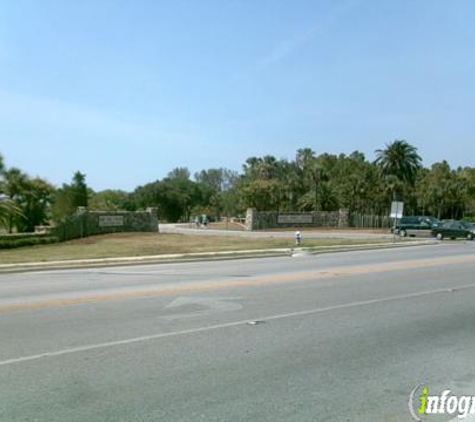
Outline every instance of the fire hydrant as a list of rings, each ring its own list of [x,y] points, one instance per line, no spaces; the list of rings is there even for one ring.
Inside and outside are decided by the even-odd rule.
[[[296,245],[300,245],[302,240],[302,236],[300,231],[296,231],[295,234],[295,243]]]

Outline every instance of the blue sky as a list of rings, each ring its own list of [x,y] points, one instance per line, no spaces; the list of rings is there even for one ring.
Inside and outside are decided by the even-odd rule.
[[[133,0],[126,1],[98,0],[0,0],[0,150],[9,166],[17,166],[32,175],[40,175],[56,185],[69,181],[76,170],[84,172],[92,189],[119,188],[128,190],[165,176],[174,167],[187,166],[192,172],[211,167],[227,167],[238,171],[247,157],[269,154],[292,160],[298,148],[309,147],[317,152],[348,153],[358,149],[373,159],[375,150],[396,139],[404,139],[418,147],[426,165],[445,159],[453,166],[466,165],[475,166],[475,2],[471,0],[444,1],[432,0],[365,1],[361,0],[172,0]]]

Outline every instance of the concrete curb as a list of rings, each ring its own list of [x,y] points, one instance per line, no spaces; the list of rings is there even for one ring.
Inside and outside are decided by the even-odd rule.
[[[435,240],[425,240],[423,241],[406,241],[398,243],[363,244],[359,245],[340,245],[321,247],[302,248],[311,254],[316,255],[326,253],[353,251],[357,250],[362,251],[368,250],[387,249],[415,246],[419,246],[436,245],[440,243]]]
[[[414,246],[435,245],[440,242],[434,241],[410,241],[398,243],[384,243],[353,245],[342,245],[317,247],[283,248],[250,250],[177,254],[155,255],[135,257],[124,257],[74,260],[49,261],[45,262],[33,262],[13,264],[0,264],[0,273],[7,273],[62,269],[70,269],[104,267],[122,265],[136,265],[185,262],[239,259],[288,256],[293,257],[323,254],[325,253],[359,251],[386,249]]]

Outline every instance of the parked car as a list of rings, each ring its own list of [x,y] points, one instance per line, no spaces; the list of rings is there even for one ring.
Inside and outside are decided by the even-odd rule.
[[[398,223],[394,229],[396,233],[402,237],[411,236],[430,236],[432,229],[442,224],[441,221],[434,217],[430,216],[405,216],[400,219]]]
[[[439,240],[446,238],[454,239],[459,238],[465,238],[472,241],[475,237],[475,224],[462,221],[447,221],[441,225],[432,229],[432,235]]]

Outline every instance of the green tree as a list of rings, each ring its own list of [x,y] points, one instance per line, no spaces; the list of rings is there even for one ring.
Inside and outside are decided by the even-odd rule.
[[[7,194],[7,184],[5,178],[5,172],[6,170],[2,154],[0,154],[0,227],[11,227],[11,222],[14,217],[21,215],[21,210]]]
[[[17,216],[21,216],[21,209],[10,199],[7,196],[0,192],[0,227],[11,227],[10,223],[12,215]]]
[[[68,217],[72,215],[76,212],[77,208],[74,204],[73,201],[74,194],[71,186],[67,184],[63,184],[62,187],[56,189],[53,194],[52,201],[51,210],[51,214],[53,221],[57,223]]]
[[[458,175],[464,182],[465,189],[464,193],[463,204],[464,208],[463,213],[463,217],[475,219],[475,168],[468,167],[464,167],[457,170]]]
[[[224,168],[212,168],[195,173],[194,177],[197,183],[201,184],[208,187],[212,193],[209,199],[209,204],[203,208],[194,208],[192,211],[193,215],[206,214],[219,219],[223,214],[227,216],[238,214],[239,204],[239,199],[236,195],[237,191],[235,187],[235,183],[238,177],[237,172]]]
[[[256,179],[251,181],[240,189],[240,194],[244,203],[246,208],[249,207],[255,208],[260,211],[266,211],[276,209],[278,209],[278,197],[279,189],[277,180]]]
[[[324,161],[328,158],[324,155],[315,158],[313,152],[308,148],[297,151],[297,164],[301,171],[303,186],[303,193],[298,202],[300,210],[311,211],[309,210],[317,211],[322,209],[322,205],[328,199],[322,196],[329,193],[328,184],[329,180],[328,175],[328,162]]]
[[[205,184],[213,188],[218,192],[225,191],[233,187],[234,182],[238,176],[237,172],[230,170],[226,168],[210,168],[212,169],[205,170],[195,173],[194,177],[197,182]]]
[[[14,167],[3,171],[3,191],[6,197],[12,203],[16,205],[15,209],[12,209],[5,218],[7,228],[9,233],[12,233],[22,215],[18,210],[21,210],[21,206],[18,204],[22,201],[21,196],[26,187],[28,176],[19,169]],[[6,201],[5,205],[9,203]]]
[[[288,211],[292,211],[295,209],[299,194],[301,184],[299,176],[299,170],[295,162],[290,162],[282,159],[279,164],[279,191],[280,189],[279,198],[279,206],[280,210]]]
[[[301,148],[303,149],[298,149],[297,152],[295,160],[296,165],[303,171],[308,168],[311,167],[311,164],[315,158],[316,158],[315,153],[311,148]]]
[[[54,192],[52,200],[51,211],[52,218],[56,223],[67,217],[72,215],[76,212],[78,207],[87,207],[91,193],[85,181],[86,176],[80,172],[78,170],[73,176],[71,184],[64,184]]]
[[[28,178],[23,185],[23,189],[20,195],[18,195],[15,201],[18,206],[21,210],[21,214],[14,219],[16,227],[19,232],[33,232],[36,226],[45,224],[49,222],[49,218],[48,211],[50,206],[52,195],[54,189],[52,185],[40,178],[36,178],[32,179]]]
[[[458,219],[463,217],[473,195],[473,186],[469,177],[469,173],[460,169],[456,170],[452,170],[449,164],[445,161],[433,164],[430,170],[424,172],[424,176],[418,181],[417,188],[417,192],[422,196],[424,209],[427,209],[431,214],[435,215],[439,218],[447,218]]]
[[[88,207],[89,194],[88,189],[86,182],[86,175],[78,171],[74,174],[71,186],[72,190],[71,189],[72,195],[72,204],[77,210],[77,207]]]
[[[411,145],[404,140],[395,140],[394,142],[387,144],[385,149],[375,150],[376,158],[375,162],[380,170],[382,176],[388,180],[391,184],[391,188],[393,199],[402,194],[404,184],[413,187],[415,182],[418,170],[421,168],[421,158],[417,152],[417,148]]]
[[[170,171],[167,176],[167,179],[176,179],[189,180],[190,178],[190,171],[185,167],[177,167]]]
[[[339,207],[347,208],[351,212],[355,212],[365,214],[379,213],[380,201],[382,189],[381,179],[377,167],[373,164],[367,161],[364,155],[360,151],[356,151],[348,155],[341,154],[337,159],[329,175],[332,190],[337,193]]]
[[[10,233],[15,229],[19,232],[34,232],[35,226],[44,224],[48,222],[48,213],[53,187],[45,181],[39,178],[30,178],[28,175],[17,168],[6,169],[2,166],[0,181],[0,187],[2,196],[0,207],[0,223],[7,228]]]
[[[89,207],[91,210],[108,211],[114,211],[121,210],[134,211],[136,207],[133,199],[131,194],[127,192],[120,190],[114,190],[108,189],[96,193],[92,193],[89,202]]]
[[[177,177],[179,178],[166,178],[162,181],[153,182],[137,188],[134,193],[136,203],[139,208],[153,207],[157,207],[160,218],[166,219],[167,221],[174,222],[181,220],[189,221],[192,209],[197,206],[208,206],[213,192],[209,187],[203,184],[194,182],[188,179]]]

